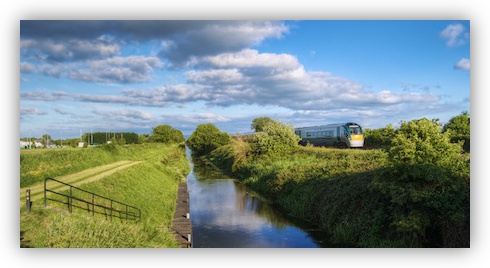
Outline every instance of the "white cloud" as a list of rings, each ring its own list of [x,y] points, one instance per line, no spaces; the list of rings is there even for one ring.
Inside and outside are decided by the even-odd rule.
[[[108,39],[85,40],[73,39],[63,40],[41,39],[22,39],[20,42],[21,53],[25,55],[41,57],[49,61],[62,62],[60,61],[83,60],[93,58],[101,58],[116,55],[120,52],[120,48],[118,44],[104,42]]]
[[[264,53],[260,53],[256,50],[252,49],[245,49],[235,53],[226,53],[215,56],[207,56],[200,59],[200,63],[208,63],[216,68],[240,68],[255,67],[259,66],[275,68],[280,68],[280,70],[293,70],[302,67],[297,58],[291,55],[287,54]]]
[[[24,73],[30,73],[34,72],[36,68],[35,65],[27,62],[21,62],[20,65],[20,71]]]
[[[190,71],[185,74],[189,83],[199,86],[206,92],[206,97],[198,99],[204,100],[213,105],[226,106],[241,104],[275,105],[292,109],[315,110],[323,110],[354,105],[358,107],[367,107],[391,105],[406,102],[430,102],[437,101],[438,97],[432,94],[411,93],[407,94],[392,93],[392,91],[368,92],[359,84],[326,72],[307,72],[294,56],[286,54],[260,53],[256,50],[247,49],[236,53],[225,53],[220,55],[204,57],[195,61],[196,66],[206,67],[207,69]]]
[[[41,111],[36,108],[30,107],[20,107],[20,114],[21,116],[28,115],[43,115],[47,114],[47,112]]]
[[[446,45],[451,47],[456,46],[463,45],[465,42],[469,37],[469,33],[465,32],[465,27],[461,24],[449,24],[439,35],[440,37],[446,40]]]
[[[47,91],[35,91],[31,92],[21,92],[20,95],[21,100],[25,100],[46,101],[54,101],[61,100],[68,96],[68,94],[64,92],[58,91],[51,92]]]
[[[150,57],[138,56],[129,56],[127,57],[115,57],[104,59],[94,60],[72,63],[44,63],[37,68],[37,72],[42,74],[59,78],[64,77],[80,81],[100,83],[113,83],[126,84],[152,81],[152,74],[155,69],[159,69],[163,67],[163,63],[159,58],[151,56]],[[21,71],[28,72],[36,72],[35,65],[30,63],[23,63],[21,66]]]
[[[84,65],[76,67],[74,65],[65,75],[70,78],[83,81],[103,83],[120,83],[124,84],[129,83],[148,82],[152,80],[150,75],[154,69],[162,68],[163,64],[158,57],[131,56],[126,57],[116,57],[100,60],[90,60]]]
[[[470,70],[470,60],[465,58],[462,58],[461,60],[457,62],[454,66],[455,69],[464,70]]]

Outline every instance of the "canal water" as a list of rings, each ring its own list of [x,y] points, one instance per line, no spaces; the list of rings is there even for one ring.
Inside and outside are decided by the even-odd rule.
[[[198,158],[192,157],[190,149],[185,149],[191,166],[191,171],[187,177],[188,188],[190,195],[190,212],[193,229],[193,248],[313,248],[322,247],[322,242],[312,237],[313,233],[307,233],[308,227],[302,223],[294,223],[284,217],[265,200],[235,180],[228,177],[212,166]]]

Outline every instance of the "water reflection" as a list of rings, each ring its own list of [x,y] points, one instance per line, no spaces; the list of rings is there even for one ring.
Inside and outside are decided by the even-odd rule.
[[[310,235],[286,219],[262,198],[234,180],[228,177],[200,159],[191,156],[188,149],[188,155],[192,169],[191,173],[187,176],[188,188],[190,192],[190,200],[191,218],[193,226],[193,247],[210,247],[214,248],[269,247],[306,248],[319,247],[319,243],[312,239]]]

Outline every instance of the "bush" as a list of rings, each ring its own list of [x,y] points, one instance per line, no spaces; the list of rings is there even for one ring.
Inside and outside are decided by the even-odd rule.
[[[300,139],[294,132],[294,128],[292,126],[284,124],[284,123],[272,120],[262,127],[263,132],[256,133],[253,138],[251,149],[252,153],[256,156],[264,156],[272,158],[279,158],[286,155],[290,154],[297,146]]]
[[[386,128],[374,129],[366,129],[363,131],[364,133],[365,142],[364,147],[367,148],[389,148],[391,145],[391,141],[394,137],[396,132],[395,131],[395,130],[391,124],[390,124],[385,127]]]
[[[462,153],[461,143],[451,143],[448,133],[441,133],[441,127],[436,122],[425,119],[403,122],[392,142],[388,155],[392,165],[376,175],[370,186],[379,190],[393,203],[394,213],[392,225],[404,236],[410,246],[423,246],[425,240],[434,240],[434,236],[442,237],[446,227],[451,225],[451,230],[460,232],[463,239],[459,241],[447,241],[440,237],[442,244],[463,247],[469,246],[469,160]]]
[[[441,133],[441,127],[436,123],[424,118],[425,119],[415,120],[408,122],[403,122],[395,137],[392,141],[392,146],[389,151],[389,156],[393,163],[406,166],[411,165],[427,164],[436,165],[448,165],[452,164],[454,156],[458,156],[462,150],[461,145],[451,143],[447,133]]]
[[[206,124],[200,124],[192,134],[187,140],[186,143],[193,152],[199,155],[204,155],[209,153],[217,148],[230,143],[231,142],[231,138],[229,134],[220,131],[217,127],[210,123]]]

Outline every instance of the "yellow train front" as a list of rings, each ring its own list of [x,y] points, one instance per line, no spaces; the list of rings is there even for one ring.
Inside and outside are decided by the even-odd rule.
[[[305,145],[309,143],[315,146],[337,147],[346,148],[362,148],[364,144],[364,138],[361,125],[354,123],[343,123],[341,124],[334,124],[318,126],[296,128],[295,132],[301,139],[300,144]]]
[[[349,123],[345,124],[346,131],[347,130],[348,130],[348,134],[346,138],[347,147],[352,148],[362,148],[364,144],[364,138],[361,126],[355,123]]]

